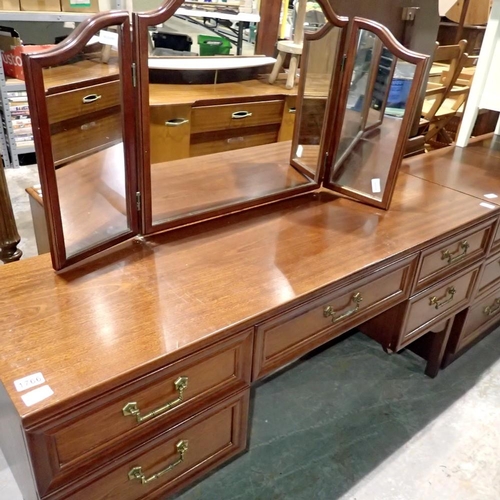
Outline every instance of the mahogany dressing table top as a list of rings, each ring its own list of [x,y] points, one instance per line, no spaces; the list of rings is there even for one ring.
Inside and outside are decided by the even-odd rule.
[[[373,269],[407,255],[462,228],[496,215],[498,211],[480,205],[481,200],[409,175],[400,174],[391,207],[387,212],[326,193],[312,193],[248,211],[190,226],[146,239],[129,241],[91,261],[57,274],[51,268],[49,255],[44,255],[0,267],[0,278],[3,293],[0,297],[0,327],[3,334],[0,352],[0,377],[19,413],[28,426],[33,418],[45,418],[118,386],[132,377],[145,374],[311,297],[372,273]],[[14,388],[14,380],[41,371],[55,395],[28,408]]]
[[[485,202],[500,205],[500,137],[490,134],[472,139],[466,149],[452,146],[436,150],[428,154],[417,156],[403,162],[401,170],[412,175],[481,199]]]

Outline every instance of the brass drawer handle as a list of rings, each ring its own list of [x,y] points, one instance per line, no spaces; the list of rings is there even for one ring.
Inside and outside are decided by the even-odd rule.
[[[470,246],[467,240],[463,240],[459,245],[457,250],[455,252],[451,252],[448,250],[443,250],[441,260],[447,260],[449,264],[453,263],[465,257]],[[458,253],[461,249],[462,253]]]
[[[171,408],[177,405],[183,401],[183,393],[188,385],[188,376],[180,376],[174,383],[175,388],[178,392],[178,397],[174,400],[165,404],[165,405],[144,415],[141,415],[137,402],[130,402],[125,405],[122,410],[124,416],[135,416],[138,423],[141,423],[168,411]]]
[[[165,125],[171,127],[185,125],[183,124],[189,123],[189,120],[188,119],[180,118],[173,118],[175,119],[171,119],[165,122]]]
[[[97,126],[97,123],[95,122],[89,122],[91,123],[87,123],[80,126],[82,127],[80,127],[82,131],[88,130]]]
[[[100,99],[102,98],[102,96],[97,94],[92,94],[85,96],[82,100],[83,104],[89,104],[95,102]]]
[[[253,116],[252,115],[252,113],[247,111],[238,111],[233,113],[232,114],[232,119],[241,119],[245,118]]]
[[[500,309],[500,298],[496,298],[493,304],[489,306],[484,307],[483,312],[486,316],[491,316],[497,313]]]
[[[337,316],[336,317],[337,312],[333,310],[332,306],[326,306],[324,309],[324,317],[332,317],[332,323],[335,323],[339,321],[356,313],[360,309],[360,304],[363,300],[362,296],[360,292],[355,292],[357,293],[353,294],[350,301],[354,303],[355,307]]]
[[[178,454],[179,452],[179,458],[173,463],[168,466],[164,469],[148,477],[144,473],[141,466],[134,467],[128,472],[128,476],[129,480],[139,480],[141,484],[145,485],[159,478],[172,470],[183,462],[185,458],[185,455],[188,449],[188,440],[182,440],[177,443],[176,448]]]
[[[454,286],[452,286],[447,289],[444,297],[440,298],[434,296],[429,299],[429,305],[435,307],[435,309],[438,309],[443,306],[452,301],[456,292],[456,290]],[[445,298],[448,294],[449,295],[451,296],[447,299],[440,302],[439,301]]]
[[[243,143],[245,140],[245,138],[240,136],[241,137],[238,137],[228,138],[226,142],[229,144]]]
[[[296,113],[296,108],[294,107],[290,107],[288,110],[289,113],[294,114]]]

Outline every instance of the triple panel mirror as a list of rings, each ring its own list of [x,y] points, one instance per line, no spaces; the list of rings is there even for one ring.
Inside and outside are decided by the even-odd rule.
[[[405,50],[384,27],[367,20],[337,17],[326,2],[321,0],[307,14],[302,57],[292,90],[285,87],[286,73],[270,85],[268,77],[275,59],[253,54],[253,46],[239,36],[236,46],[227,48],[226,38],[200,33],[205,28],[192,24],[180,0],[167,3],[153,12],[132,14],[132,45],[128,12],[101,13],[81,24],[67,39],[48,52],[24,56],[28,92],[35,133],[35,141],[54,267],[58,270],[137,234],[150,234],[325,187],[387,210],[409,131],[427,57]]]

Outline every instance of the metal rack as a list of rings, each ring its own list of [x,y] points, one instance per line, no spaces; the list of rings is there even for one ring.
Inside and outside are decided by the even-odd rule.
[[[33,153],[35,149],[33,144],[22,146],[16,143],[12,122],[9,101],[7,92],[26,91],[25,82],[11,78],[6,78],[4,72],[3,65],[0,64],[0,113],[2,120],[2,138],[0,139],[5,167],[19,168],[19,154]]]

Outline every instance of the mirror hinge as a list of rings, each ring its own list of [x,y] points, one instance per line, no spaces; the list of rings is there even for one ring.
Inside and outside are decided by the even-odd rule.
[[[136,87],[137,85],[137,78],[136,63],[132,63],[132,79],[133,87]]]
[[[347,58],[347,55],[345,54],[344,53],[342,58],[341,65],[341,69],[340,67],[341,73],[344,69]]]
[[[138,192],[136,192],[136,205],[137,211],[140,211],[141,209],[141,194],[138,190]]]

